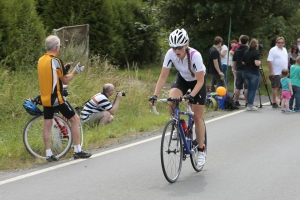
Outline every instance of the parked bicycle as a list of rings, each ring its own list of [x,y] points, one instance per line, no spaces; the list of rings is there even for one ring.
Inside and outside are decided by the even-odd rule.
[[[46,158],[44,141],[43,138],[44,114],[37,105],[41,105],[40,94],[38,96],[32,99],[27,99],[23,105],[25,109],[30,115],[34,116],[27,124],[24,129],[23,136],[23,141],[25,146],[27,150],[32,156],[45,159]],[[66,118],[58,112],[55,112],[53,119],[53,124],[50,132],[51,144],[53,154],[60,158],[67,154],[70,149],[72,145],[72,137],[71,133],[70,124]],[[84,136],[82,124],[80,121],[80,132],[81,146],[83,146]],[[67,85],[64,85],[64,95],[65,97],[70,94],[67,89]]]
[[[190,157],[191,163],[195,171],[199,172],[203,169],[204,165],[198,166],[197,161],[198,145],[194,128],[194,123],[193,116],[194,114],[191,109],[190,105],[186,104],[187,106],[187,111],[181,111],[179,107],[179,103],[182,102],[183,98],[169,98],[165,99],[158,99],[157,102],[173,102],[175,105],[173,118],[166,124],[162,134],[160,152],[162,169],[165,177],[168,182],[173,183],[177,180],[180,174],[182,166],[182,161],[186,160],[186,158]],[[205,127],[205,138],[203,146],[205,147],[204,149],[205,157],[207,154],[207,133]],[[188,116],[187,126],[185,120],[180,118],[181,115],[185,115]],[[154,113],[158,114],[155,106],[153,106]]]

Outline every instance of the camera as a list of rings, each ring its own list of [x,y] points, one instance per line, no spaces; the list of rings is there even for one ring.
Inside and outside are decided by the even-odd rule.
[[[117,94],[121,92],[122,94],[122,96],[126,96],[126,93],[123,91],[117,91],[116,90]]]
[[[260,52],[263,48],[263,44],[260,44],[258,45],[259,47]]]

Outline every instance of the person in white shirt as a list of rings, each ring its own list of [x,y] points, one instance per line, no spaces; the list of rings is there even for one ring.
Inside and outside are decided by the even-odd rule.
[[[228,60],[228,48],[224,43],[221,48],[220,56],[221,58],[221,69],[224,75],[225,86],[227,87],[227,76]]]
[[[297,38],[297,45],[299,50],[298,55],[299,57],[300,55],[300,38]]]
[[[271,82],[272,90],[272,94],[273,102],[272,107],[275,108],[279,108],[279,106],[277,103],[277,94],[279,90],[281,87],[280,81],[282,69],[287,69],[288,67],[288,62],[289,58],[288,53],[285,47],[284,48],[285,43],[285,39],[282,37],[278,37],[276,40],[276,46],[270,49],[269,54],[267,59],[270,72],[269,78]]]

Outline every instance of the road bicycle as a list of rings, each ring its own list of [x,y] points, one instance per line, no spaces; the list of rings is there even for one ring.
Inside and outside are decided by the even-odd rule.
[[[23,105],[26,111],[30,114],[34,116],[27,124],[24,129],[23,134],[23,142],[28,152],[33,156],[39,158],[45,159],[46,157],[44,142],[43,137],[44,117],[44,113],[36,105],[41,105],[40,94],[38,96],[32,99],[27,99]],[[51,128],[50,134],[51,142],[51,149],[54,155],[55,155],[59,158],[63,157],[69,151],[72,146],[72,137],[71,132],[70,123],[62,114],[57,111],[54,115],[53,120],[53,124]],[[80,121],[80,143],[83,147],[84,136],[82,124]],[[71,94],[67,91],[67,85],[64,85],[64,91],[63,96],[67,96]],[[24,104],[30,105],[31,109],[27,108],[29,107]],[[77,112],[75,107],[76,114]]]
[[[173,183],[177,180],[180,174],[182,166],[182,161],[186,161],[186,158],[190,157],[191,163],[195,171],[199,172],[203,169],[204,165],[198,166],[197,163],[198,141],[197,143],[194,127],[193,113],[190,106],[186,103],[187,111],[181,111],[179,107],[179,103],[185,98],[181,98],[176,98],[158,99],[157,102],[173,102],[174,108],[174,115],[172,119],[166,124],[162,134],[161,143],[160,153],[161,159],[161,164],[164,176],[168,182]],[[205,139],[203,144],[205,156],[207,155],[207,132],[205,127]],[[188,115],[187,128],[185,128],[185,120],[181,119],[181,115]],[[154,113],[159,114],[157,111],[155,106],[153,106]],[[205,126],[204,119],[203,121]],[[177,133],[174,131],[177,130]]]

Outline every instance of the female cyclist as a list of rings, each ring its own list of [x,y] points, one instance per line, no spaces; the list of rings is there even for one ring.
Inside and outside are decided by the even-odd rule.
[[[171,48],[168,50],[165,56],[161,73],[156,85],[155,91],[153,95],[149,100],[152,105],[154,105],[157,99],[158,95],[165,84],[169,74],[172,64],[174,65],[178,72],[169,92],[169,97],[176,98],[183,96],[190,88],[192,92],[188,95],[188,99],[186,103],[193,104],[192,109],[194,113],[195,132],[196,132],[198,144],[204,144],[204,139],[205,127],[202,119],[203,115],[204,107],[206,96],[205,75],[206,69],[203,63],[202,57],[200,53],[196,50],[190,47],[189,46],[189,40],[187,32],[183,29],[176,29],[170,34],[169,39],[169,44]],[[199,166],[203,165],[205,161],[204,147],[200,146],[198,148],[197,163]],[[173,110],[171,105],[170,108],[170,114],[173,115]]]

